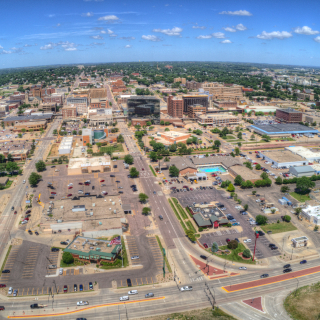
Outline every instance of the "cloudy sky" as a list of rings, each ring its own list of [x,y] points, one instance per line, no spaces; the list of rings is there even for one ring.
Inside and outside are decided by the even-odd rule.
[[[281,0],[277,1],[263,0],[224,1],[204,0],[191,1],[187,0],[173,0],[169,1],[155,0],[118,1],[100,0],[9,0],[1,3],[0,37],[0,68],[72,63],[138,61],[221,61],[271,63],[320,66],[320,24],[318,16],[320,9],[320,1],[308,0],[303,2],[294,0]]]

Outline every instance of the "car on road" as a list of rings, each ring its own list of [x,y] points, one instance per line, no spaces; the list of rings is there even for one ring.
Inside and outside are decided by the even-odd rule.
[[[93,286],[92,282],[89,282],[89,289],[92,290],[93,290]]]
[[[208,247],[207,243],[203,243],[203,245],[205,248],[209,248]]]
[[[180,290],[180,291],[184,292],[182,291],[192,291],[192,286],[183,286],[185,287],[181,287]]]
[[[128,292],[129,295],[133,295],[138,294],[138,290],[132,290]]]
[[[292,266],[289,264],[287,264],[282,267],[284,268],[290,268]]]
[[[300,264],[304,264],[307,263],[307,260],[304,260],[300,261]]]
[[[125,301],[129,300],[129,296],[122,296],[122,298],[121,296],[119,300],[121,301]]]
[[[35,233],[38,237],[39,233],[36,231],[35,232]]]
[[[239,267],[240,270],[247,270],[247,268],[245,267]]]
[[[267,246],[271,247],[276,246],[275,244],[271,243]]]
[[[132,256],[131,259],[132,260],[140,259],[139,258],[139,256],[135,255],[136,256]]]
[[[78,303],[77,301],[77,306],[80,306],[89,305],[89,302],[87,301],[79,301]]]
[[[277,250],[279,248],[277,246],[273,246],[269,248],[272,250]]]
[[[64,293],[68,292],[68,286],[66,285],[64,285],[63,291]]]
[[[76,318],[76,320],[88,320],[85,318]]]
[[[263,274],[259,277],[261,278],[265,278],[269,277],[269,274]]]
[[[12,206],[11,211],[15,210],[14,209],[14,206]]]
[[[152,293],[147,293],[145,296],[145,298],[154,297],[154,294]]]
[[[199,257],[205,260],[207,259],[207,256],[203,255],[199,255],[201,256]]]
[[[250,239],[246,239],[242,241],[245,243],[251,243],[253,241]]]
[[[10,270],[6,269],[1,272],[3,273],[10,273]]]
[[[153,194],[156,194],[156,191],[153,191]]]
[[[259,230],[258,232],[259,236],[264,236],[266,234],[264,232]]]
[[[283,273],[287,273],[292,271],[292,269],[291,268],[287,268],[283,270]]]

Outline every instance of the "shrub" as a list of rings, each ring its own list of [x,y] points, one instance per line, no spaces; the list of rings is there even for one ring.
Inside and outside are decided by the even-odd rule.
[[[62,259],[65,264],[70,264],[74,262],[74,259],[71,253],[69,252],[64,252],[62,258]]]
[[[215,242],[213,242],[211,250],[213,252],[217,252],[219,248],[217,243]]]
[[[289,215],[285,215],[283,219],[285,222],[290,222],[291,221],[291,217]]]
[[[242,254],[244,256],[242,257],[249,258],[251,257],[251,253],[249,249],[245,249]]]
[[[229,249],[232,249],[233,250],[238,248],[238,242],[236,240],[233,240],[229,241],[228,245],[227,245]]]

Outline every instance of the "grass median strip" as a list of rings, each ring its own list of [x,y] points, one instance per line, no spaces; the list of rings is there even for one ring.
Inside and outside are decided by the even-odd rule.
[[[178,212],[170,199],[168,199],[169,203],[173,210],[183,229],[184,229],[185,232],[187,229]]]
[[[172,272],[172,270],[168,261],[167,256],[165,256],[165,261],[167,268],[170,273]],[[162,253],[163,255],[163,247],[161,241],[157,235],[156,237],[157,241],[159,246]]]
[[[189,229],[193,231],[194,231],[195,234],[196,232],[196,230],[193,225],[191,221],[187,221],[186,223]]]
[[[12,245],[9,246],[9,247],[3,263],[2,265],[1,272],[3,271],[5,266],[11,250],[12,249]]]
[[[152,166],[150,164],[149,167],[155,177],[157,177],[157,176]]]
[[[178,210],[181,216],[184,220],[188,219],[188,217],[185,211],[181,206],[176,198],[171,198]]]

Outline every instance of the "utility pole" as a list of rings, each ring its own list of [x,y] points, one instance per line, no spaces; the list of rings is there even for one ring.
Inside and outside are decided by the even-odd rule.
[[[259,238],[259,234],[256,230],[255,235],[255,241],[254,252],[252,261],[254,261],[255,254],[256,248],[257,239]]]
[[[215,302],[215,293],[214,291],[214,296],[212,293],[207,283],[208,282],[205,282],[205,286],[204,291],[209,301],[212,306],[213,311],[214,310]]]

